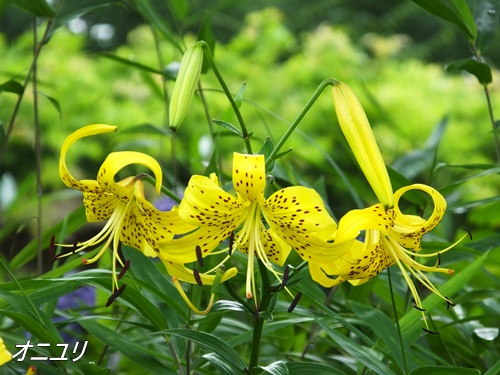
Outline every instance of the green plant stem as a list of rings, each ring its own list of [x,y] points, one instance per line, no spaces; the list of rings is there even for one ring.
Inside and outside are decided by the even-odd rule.
[[[284,144],[291,135],[300,122],[307,113],[312,106],[316,101],[327,86],[332,86],[338,83],[338,81],[334,79],[327,79],[322,81],[313,94],[305,106],[292,123],[286,132],[279,141],[266,161],[266,166],[267,168],[274,158],[277,155]]]
[[[174,200],[178,203],[182,202],[181,201],[181,198],[180,198],[174,193],[167,188],[162,185],[161,188],[161,192],[163,193]],[[136,177],[146,181],[155,187],[156,183],[156,179],[149,175],[145,173],[141,173]]]
[[[37,59],[35,58],[37,51],[37,19],[35,16],[32,23],[33,31],[33,56],[34,54],[32,69],[32,85],[33,105],[34,127],[35,138],[34,141],[36,180],[37,202],[36,234],[37,246],[37,271],[38,275],[42,275],[42,261],[43,255],[42,250],[42,200],[43,190],[41,178],[41,133],[39,120],[37,86]]]
[[[408,375],[408,369],[405,350],[404,348],[404,344],[399,323],[399,321],[396,304],[395,301],[393,288],[391,276],[390,268],[387,268],[388,277],[391,300],[393,308],[395,322],[401,349],[402,353],[402,357],[404,366],[404,373]]]
[[[498,133],[492,106],[489,91],[487,84],[483,84],[483,89],[485,94],[488,110],[490,121],[493,129],[493,133],[495,145],[497,164],[500,164],[500,141]],[[475,57],[477,61],[481,62],[482,61],[480,53],[477,49],[473,43],[471,43],[471,47]]]
[[[204,41],[199,41],[200,45],[204,48],[205,54],[210,65],[225,94],[228,99],[233,110],[237,118],[243,135],[243,139],[248,153],[253,154],[250,142],[250,134],[249,134],[242,116],[240,110],[228,88],[217,67],[216,66],[208,44]]]
[[[251,351],[249,366],[249,370],[257,366],[258,366],[258,362],[260,351],[262,332],[264,324],[264,318],[258,313],[261,311],[265,311],[268,309],[271,299],[272,295],[271,290],[271,286],[269,278],[267,269],[261,260],[257,260],[261,277],[262,284],[262,288],[260,305],[256,307],[255,315],[255,322],[253,332]]]

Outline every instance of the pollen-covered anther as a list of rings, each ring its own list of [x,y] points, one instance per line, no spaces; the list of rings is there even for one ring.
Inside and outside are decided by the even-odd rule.
[[[447,310],[451,307],[455,307],[456,305],[456,303],[452,302],[449,298],[445,296],[446,297],[444,297],[447,304]]]
[[[419,311],[424,312],[427,310],[425,309],[414,304],[413,303],[412,307]]]
[[[130,265],[130,259],[128,259],[124,264],[124,265],[119,274],[117,278],[118,278],[119,281],[125,274],[128,269],[129,269]]]
[[[302,292],[299,291],[293,300],[287,311],[290,313],[295,309],[299,302],[302,295]]]
[[[204,266],[204,261],[202,255],[201,247],[198,245],[197,244],[195,248],[196,256],[197,260],[201,268],[202,267]]]
[[[109,307],[114,301],[115,300],[122,294],[126,287],[126,284],[123,284],[120,288],[114,291],[108,299],[105,305],[105,307]]]

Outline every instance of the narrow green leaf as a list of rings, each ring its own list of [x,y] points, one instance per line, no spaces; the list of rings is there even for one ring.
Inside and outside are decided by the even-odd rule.
[[[53,9],[46,0],[6,0],[10,3],[20,8],[29,14],[33,15],[37,17],[45,17],[52,18],[55,14]]]
[[[465,0],[452,0],[453,2],[452,7],[448,6],[449,2],[445,0],[411,0],[416,4],[430,13],[435,15],[455,25],[462,31],[469,41],[474,41],[476,34],[474,23],[470,24],[470,20],[464,9],[467,5]]]
[[[472,36],[472,40],[475,40],[477,37],[477,30],[475,21],[470,8],[466,0],[450,0],[454,9],[456,12],[459,18],[463,23]]]
[[[38,95],[39,94],[47,98],[51,104],[57,112],[60,118],[61,118],[61,110],[59,102],[54,98],[44,93],[45,92],[38,91]]]
[[[404,370],[405,367],[402,355],[402,350],[394,322],[386,315],[379,310],[369,306],[353,301],[348,301],[353,311],[375,334],[377,338],[381,339],[386,345],[390,352],[391,356],[396,362],[399,368]]]
[[[259,366],[259,369],[263,370],[266,373],[273,375],[289,375],[289,371],[287,367],[284,362],[280,361],[277,361],[267,366]]]
[[[270,137],[266,137],[264,144],[258,153],[264,155],[266,161],[269,157],[274,149],[274,145],[271,138]],[[269,173],[273,169],[275,164],[275,160],[274,159],[267,165],[266,166],[266,173]]]
[[[483,375],[496,375],[500,373],[500,358],[495,364],[488,369]]]
[[[244,374],[245,372],[246,364],[240,355],[234,348],[224,341],[213,335],[207,333],[194,331],[186,329],[170,329],[159,333],[181,337],[187,340],[190,340],[197,343],[204,348],[214,352],[230,365],[232,369],[238,371],[238,373]]]
[[[474,17],[477,29],[477,37],[475,45],[480,52],[492,42],[498,29],[500,10],[500,2],[497,0],[478,0],[474,12]]]
[[[18,95],[22,95],[24,91],[24,88],[22,84],[18,82],[13,80],[10,80],[0,84],[0,92],[7,92],[14,93]]]
[[[207,353],[201,357],[205,359],[215,367],[220,375],[234,375],[234,369],[225,362],[221,357],[214,353]]]
[[[244,92],[246,88],[246,82],[244,82],[241,87],[234,99],[236,104],[238,108],[241,108],[242,100],[243,100]]]
[[[289,371],[289,375],[302,375],[306,374],[317,375],[345,375],[345,373],[339,370],[329,366],[322,364],[317,363],[301,362],[290,362],[285,364]]]
[[[99,53],[98,56],[106,58],[137,69],[140,70],[165,76],[168,79],[175,80],[175,76],[171,73],[167,71],[162,71],[143,64],[139,63],[108,53]]]
[[[453,71],[460,70],[465,71],[475,76],[481,84],[485,85],[492,82],[492,75],[490,67],[486,64],[473,59],[465,59],[457,61],[451,63],[446,66],[446,71]]]
[[[218,120],[215,119],[212,121],[216,124],[221,126],[235,134],[243,138],[243,135],[239,129],[238,129],[233,125],[227,122],[222,120]]]
[[[460,185],[475,179],[486,176],[491,175],[499,174],[500,172],[500,167],[496,167],[488,169],[481,171],[483,172],[476,173],[463,179],[454,182],[444,187],[439,189],[439,190],[443,195],[455,190],[456,187]]]
[[[395,375],[395,373],[381,361],[371,352],[365,347],[336,331],[320,320],[319,323],[323,329],[337,344],[341,348],[349,354],[353,359],[362,364],[376,373],[382,375]]]
[[[152,350],[148,350],[144,345],[132,341],[130,335],[123,335],[97,322],[96,318],[87,317],[84,319],[79,319],[77,322],[93,336],[115,350],[121,353],[133,362],[151,373],[174,375],[174,371],[170,370],[156,358],[163,356],[163,355]]]
[[[173,14],[176,17],[180,20],[182,20],[186,17],[188,10],[188,1],[186,0],[172,0],[168,1],[168,5],[169,4]]]
[[[421,367],[411,372],[410,375],[480,375],[481,373],[479,370],[470,368],[456,367]]]
[[[486,252],[475,260],[464,269],[459,272],[457,272],[444,284],[438,288],[441,294],[451,298],[468,283],[468,281],[478,273],[488,256],[489,252]],[[422,317],[420,312],[414,309],[412,309],[400,319],[400,326],[404,342],[409,345],[415,341],[423,333],[422,329],[423,325],[420,321]],[[427,311],[432,310],[436,305],[445,303],[440,297],[435,294],[431,294],[421,303]]]

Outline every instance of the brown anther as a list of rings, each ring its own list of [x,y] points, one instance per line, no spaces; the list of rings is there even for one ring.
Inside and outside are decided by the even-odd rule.
[[[440,267],[439,266],[441,263],[441,255],[438,251],[437,255],[438,257],[436,267]]]
[[[55,235],[53,235],[50,237],[49,248],[49,254],[51,258],[51,261],[54,258],[55,254],[56,247],[55,246]]]
[[[413,304],[412,307],[419,311],[424,312],[426,311],[426,309],[416,306],[418,305]]]
[[[119,281],[124,275],[129,268],[130,264],[130,259],[128,259],[125,263],[120,272],[117,278],[118,278]]]
[[[202,267],[204,266],[204,261],[202,255],[201,247],[198,245],[196,245],[195,249],[197,260],[201,268]]]
[[[422,328],[424,332],[425,331],[427,333],[434,335],[438,335],[441,333],[433,331],[432,331],[426,328]]]
[[[472,242],[473,236],[472,238],[472,233],[468,230],[464,228],[462,228],[469,236],[469,237]]]
[[[298,292],[288,309],[288,313],[294,312],[293,311],[298,304],[302,295],[302,293],[300,292]]]
[[[457,305],[454,303],[449,299],[447,299],[449,298],[445,296],[445,298],[447,305],[447,309],[448,311],[450,307],[453,307]]]
[[[232,231],[229,239],[229,254],[231,257],[232,253],[234,244],[234,231]]]
[[[203,283],[200,276],[199,272],[196,268],[194,269],[193,270],[193,274],[196,282],[198,286],[203,286]]]
[[[285,269],[284,269],[282,281],[281,288],[285,288],[286,285],[289,277],[289,274],[290,270],[289,265],[286,265]]]
[[[105,305],[105,307],[109,307],[114,301],[117,298],[122,294],[126,287],[126,284],[122,284],[119,289],[115,290],[108,299]]]

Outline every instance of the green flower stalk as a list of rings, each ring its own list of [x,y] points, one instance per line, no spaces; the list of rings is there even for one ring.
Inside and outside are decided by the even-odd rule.
[[[187,113],[194,95],[194,92],[198,84],[202,66],[203,64],[203,49],[201,43],[197,43],[186,51],[181,61],[180,67],[173,90],[169,106],[169,127],[175,131],[182,123]]]

